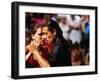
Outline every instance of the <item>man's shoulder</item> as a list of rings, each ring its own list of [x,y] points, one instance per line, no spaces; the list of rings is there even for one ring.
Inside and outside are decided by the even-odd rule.
[[[63,39],[59,39],[58,41],[58,45],[59,44],[62,46],[67,46],[68,44],[66,40],[62,38]]]

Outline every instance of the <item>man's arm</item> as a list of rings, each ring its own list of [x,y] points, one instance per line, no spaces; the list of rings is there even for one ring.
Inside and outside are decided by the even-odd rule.
[[[36,59],[41,67],[50,67],[50,65],[48,61],[46,61],[48,60],[44,58],[40,55],[42,54],[39,54],[39,52],[37,50],[33,52],[36,58]]]

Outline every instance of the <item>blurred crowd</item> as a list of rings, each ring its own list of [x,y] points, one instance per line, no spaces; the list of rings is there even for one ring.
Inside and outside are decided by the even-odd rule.
[[[72,66],[81,65],[89,65],[90,57],[89,47],[90,27],[90,16],[88,15],[83,15],[67,14],[55,14],[39,13],[33,13],[29,12],[28,14],[28,11],[25,15],[25,19],[26,17],[25,21],[26,25],[25,30],[25,44],[26,46],[29,45],[32,39],[31,40],[31,36],[30,32],[33,26],[33,30],[34,28],[33,24],[34,25],[38,24],[41,25],[45,23],[49,23],[50,20],[52,20],[58,23],[59,26],[63,33],[62,32],[63,37],[66,41],[68,44],[68,48],[70,52],[71,56],[71,58]]]

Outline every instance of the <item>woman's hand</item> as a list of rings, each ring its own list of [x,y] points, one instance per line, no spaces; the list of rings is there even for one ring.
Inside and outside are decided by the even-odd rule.
[[[33,53],[35,49],[34,42],[33,40],[28,47],[28,49],[31,50],[29,51]]]

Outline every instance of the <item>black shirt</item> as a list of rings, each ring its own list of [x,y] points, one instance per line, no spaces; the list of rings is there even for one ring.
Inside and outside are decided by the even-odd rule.
[[[50,53],[52,54],[48,54],[48,60],[51,66],[51,67],[60,66],[71,66],[72,65],[71,62],[71,55],[69,49],[68,51],[68,46],[67,42],[63,39],[58,38],[55,44],[55,46],[52,52]]]

